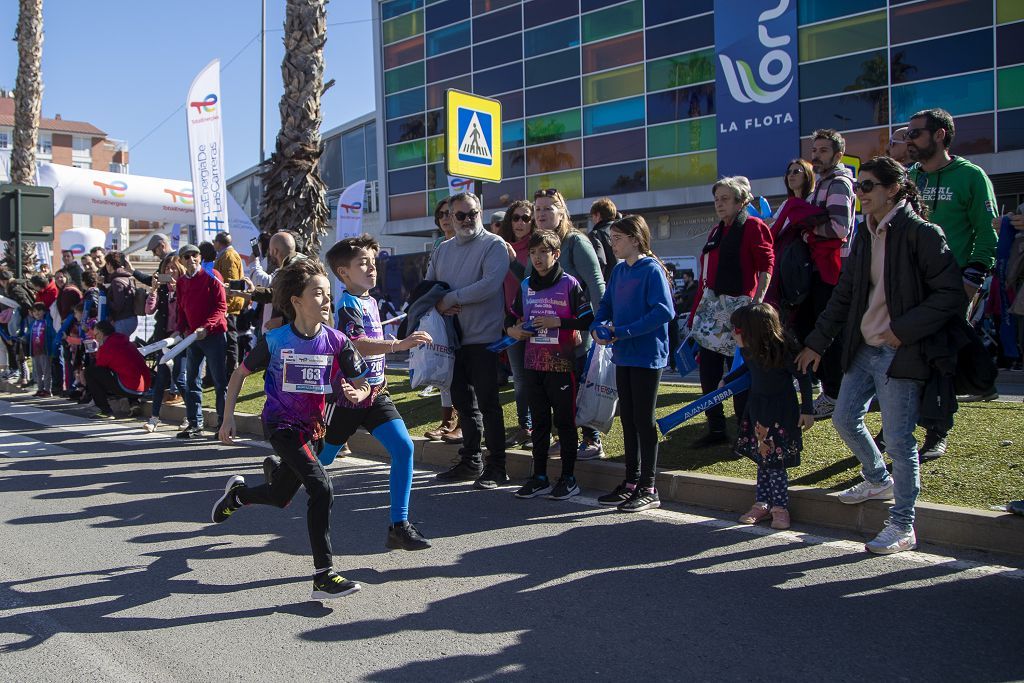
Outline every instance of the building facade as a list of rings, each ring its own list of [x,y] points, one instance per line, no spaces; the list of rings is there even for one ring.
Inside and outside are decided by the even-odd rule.
[[[449,87],[495,98],[503,104],[503,182],[482,186],[487,209],[532,196],[538,188],[559,188],[577,217],[585,217],[593,199],[610,195],[623,210],[646,215],[661,255],[696,255],[713,220],[710,186],[723,170],[740,173],[761,150],[756,138],[740,152],[719,153],[719,140],[732,123],[719,119],[730,93],[722,91],[722,46],[715,43],[739,18],[723,10],[731,0],[372,0],[375,23],[381,210],[386,234],[427,234],[433,204],[448,192],[444,163],[444,96]],[[815,128],[838,128],[848,140],[848,153],[864,159],[883,153],[891,132],[921,108],[941,106],[956,116],[957,132],[952,151],[980,164],[992,176],[1001,203],[1014,208],[1024,197],[1024,4],[1021,0],[774,0],[760,3],[765,26],[749,25],[749,37],[769,47],[792,42],[793,58],[773,52],[761,62],[760,76],[768,82],[791,72],[795,89],[792,136],[768,165],[775,172],[750,174],[755,191],[772,197],[784,194],[782,176],[789,159],[809,147],[809,135]],[[768,19],[789,12],[790,26],[784,34]]]

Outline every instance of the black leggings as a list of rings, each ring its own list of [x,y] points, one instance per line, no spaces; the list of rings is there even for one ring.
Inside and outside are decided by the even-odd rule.
[[[616,380],[619,397],[620,419],[622,423],[626,464],[626,478],[629,483],[636,483],[643,488],[654,487],[658,447],[658,434],[655,418],[655,408],[662,369],[616,366]]]
[[[578,446],[575,418],[576,379],[571,372],[546,372],[524,369],[524,376],[533,424],[532,439],[535,476],[546,476],[549,445],[552,425],[552,411],[554,415],[554,425],[558,433],[562,465],[561,476],[566,477],[573,476]]]
[[[282,465],[275,470],[271,485],[264,484],[256,487],[245,487],[237,493],[238,500],[245,505],[252,504],[272,505],[284,509],[292,499],[300,486],[305,486],[308,496],[307,526],[314,562],[314,569],[321,570],[332,567],[332,551],[330,533],[330,512],[333,501],[333,492],[330,478],[318,460],[316,442],[306,440],[306,436],[294,430],[276,430],[270,435],[269,440],[275,452],[282,459]]]
[[[699,376],[703,395],[716,390],[732,362],[732,358],[700,346],[699,355]],[[726,421],[722,404],[709,408],[706,412],[709,430],[716,433],[726,433]],[[738,422],[742,419],[747,398],[747,392],[742,392],[733,396],[733,405]]]

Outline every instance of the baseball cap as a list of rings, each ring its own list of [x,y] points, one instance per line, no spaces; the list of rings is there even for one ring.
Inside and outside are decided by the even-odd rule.
[[[503,211],[497,211],[492,214],[490,218],[490,224],[497,222],[501,222],[504,218],[506,212],[502,210]]]
[[[182,257],[188,254],[192,253],[199,254],[200,252],[198,246],[191,244],[187,244],[180,247],[178,251],[178,255]]]
[[[169,241],[165,235],[161,234],[155,234],[150,237],[147,246],[147,250],[152,251],[156,248],[157,245],[162,243],[169,246]]]

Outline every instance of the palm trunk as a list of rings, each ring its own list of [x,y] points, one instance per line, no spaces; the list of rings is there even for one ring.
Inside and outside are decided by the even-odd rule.
[[[263,172],[264,192],[261,200],[259,221],[261,230],[272,234],[281,230],[291,230],[300,234],[305,240],[304,251],[309,255],[319,254],[321,236],[327,233],[329,220],[325,186],[319,174],[318,164],[322,149],[320,135],[321,116],[320,97],[334,83],[323,84],[324,63],[323,50],[326,39],[326,0],[287,0],[284,36],[285,54],[282,64],[284,90],[279,106],[281,126],[272,155],[265,164]]]

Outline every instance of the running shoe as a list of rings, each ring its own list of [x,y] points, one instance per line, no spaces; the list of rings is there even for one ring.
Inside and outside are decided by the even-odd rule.
[[[112,413],[101,410],[91,416],[92,419],[101,420],[112,420],[116,419]]]
[[[643,488],[637,487],[629,498],[617,506],[618,510],[624,512],[639,512],[660,507],[660,498],[655,488]]]
[[[918,453],[918,457],[920,462],[938,459],[946,454],[947,448],[947,440],[945,437],[939,438],[931,434],[926,434],[926,437]]]
[[[147,421],[143,426],[146,432],[151,433],[155,432],[158,426],[159,422],[159,418],[155,417],[150,417]]]
[[[885,528],[872,540],[865,544],[865,550],[877,554],[892,554],[917,548],[916,535],[912,527],[908,529],[899,526],[887,519]]]
[[[838,494],[838,499],[845,504],[859,504],[871,499],[884,500],[889,500],[893,498],[893,481],[890,477],[885,483],[873,483],[865,480],[843,491]]]
[[[427,549],[431,547],[431,543],[419,532],[413,524],[406,520],[389,526],[386,542],[387,549],[400,549],[408,551],[415,551]]]
[[[547,477],[538,477],[534,476],[529,480],[514,494],[516,498],[525,499],[532,498],[552,492],[552,485]]]
[[[635,483],[624,482],[619,485],[611,492],[602,496],[598,497],[598,503],[603,506],[617,506],[629,499],[636,487]]]
[[[830,419],[834,412],[836,404],[835,400],[822,392],[815,401],[813,405],[814,409],[814,416],[815,420]]]
[[[489,490],[495,489],[506,485],[510,482],[504,466],[492,465],[485,465],[483,472],[479,478],[474,483],[474,487],[478,489]]]
[[[224,493],[215,503],[211,512],[211,518],[214,523],[221,523],[225,521],[236,511],[242,506],[241,502],[237,500],[236,494],[238,489],[245,487],[245,481],[243,477],[239,475],[234,475],[227,480]]]
[[[575,477],[570,476],[568,477],[562,477],[559,479],[551,493],[546,497],[553,500],[565,500],[577,495],[580,493],[580,488],[576,481]]]
[[[362,590],[360,584],[346,579],[332,569],[316,575],[313,580],[313,586],[310,599],[317,600],[336,599]]]
[[[601,442],[589,443],[587,441],[583,441],[580,445],[577,454],[577,460],[581,461],[586,460],[599,459],[604,456],[604,450]]]
[[[443,481],[473,481],[480,477],[482,470],[481,466],[472,462],[460,459],[456,463],[447,470],[441,472],[436,475],[436,479]]]

